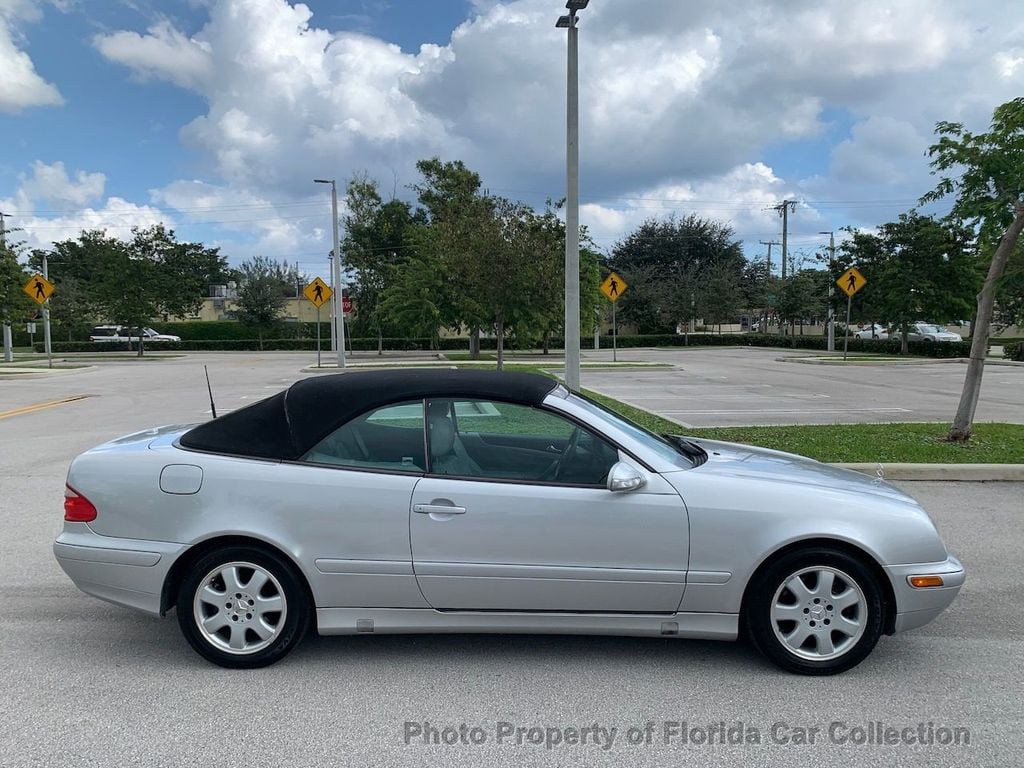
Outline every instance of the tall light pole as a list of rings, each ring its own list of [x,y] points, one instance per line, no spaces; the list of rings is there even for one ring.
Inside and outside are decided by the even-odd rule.
[[[834,289],[834,282],[832,278],[832,269],[835,256],[835,252],[834,231],[823,231],[818,233],[824,235],[829,235],[829,256],[828,269],[829,273],[828,286],[827,329],[827,351],[831,352],[835,352],[835,334],[833,301]]]
[[[332,218],[333,248],[331,261],[332,281],[332,324],[331,329],[332,345],[335,349],[337,357],[337,364],[340,369],[346,368],[345,336],[342,294],[341,271],[341,259],[338,208],[336,183],[335,179],[314,179],[314,183],[331,184]]]
[[[566,28],[568,33],[566,137],[567,171],[566,175],[567,195],[565,259],[565,318],[564,322],[565,370],[565,381],[568,388],[575,391],[580,390],[580,316],[579,273],[579,147],[578,40],[577,13],[589,5],[589,0],[568,0],[565,7],[570,11],[556,21],[556,28]]]

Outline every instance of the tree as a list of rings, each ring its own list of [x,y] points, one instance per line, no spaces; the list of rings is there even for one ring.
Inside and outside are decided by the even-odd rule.
[[[429,262],[435,263],[445,277],[444,290],[435,306],[440,314],[439,321],[443,326],[469,329],[471,336],[471,352],[475,357],[479,352],[480,330],[489,323],[489,313],[474,294],[474,281],[478,259],[482,256],[480,249],[487,241],[483,234],[492,230],[493,205],[481,191],[482,183],[479,175],[469,169],[460,161],[444,162],[436,157],[416,163],[423,180],[411,188],[417,193],[421,209],[419,213],[431,235],[418,237],[418,241],[432,252],[424,255]]]
[[[378,354],[382,354],[384,330],[388,316],[382,309],[382,297],[396,274],[396,267],[404,261],[411,246],[407,237],[411,226],[425,223],[425,214],[421,211],[414,215],[409,204],[401,200],[382,201],[376,182],[358,175],[348,182],[346,194],[345,236],[342,246],[345,256],[345,263],[356,271],[356,280],[350,292],[359,309],[357,321],[364,330],[374,333],[378,338]]]
[[[380,298],[380,311],[383,319],[407,330],[411,335],[429,338],[431,347],[436,349],[443,316],[443,307],[446,302],[444,279],[439,266],[426,255],[413,254],[404,258],[401,263],[392,267],[394,274],[388,285],[383,291]]]
[[[620,311],[623,319],[638,325],[641,333],[674,332],[679,323],[690,320],[692,307],[699,302],[705,309],[712,305],[706,297],[709,277],[716,275],[715,289],[720,299],[725,291],[733,288],[728,302],[734,307],[740,302],[738,289],[745,264],[741,245],[728,225],[692,214],[681,219],[673,217],[663,220],[649,219],[614,247],[608,265],[624,277],[631,288],[622,298]]]
[[[178,243],[173,232],[159,224],[145,229],[133,228],[131,241],[124,241],[108,237],[103,233],[91,233],[91,237],[82,239],[94,246],[89,256],[96,258],[95,281],[90,283],[93,302],[112,321],[139,330],[138,355],[144,355],[144,343],[141,329],[155,317],[184,316],[196,313],[206,289],[206,269],[218,256],[218,249],[207,249],[196,243]]]
[[[708,326],[730,321],[738,315],[740,301],[742,297],[739,280],[741,276],[736,274],[735,265],[716,263],[709,267],[705,272],[696,306],[696,310]]]
[[[7,245],[5,241],[0,241],[0,318],[4,331],[4,346],[5,360],[10,361],[13,357],[13,352],[8,343],[11,323],[26,319],[36,305],[23,291],[23,287],[30,277],[19,261],[15,249]]]
[[[1024,244],[1019,242],[1008,262],[998,288],[993,325],[999,327],[1004,327],[1012,325],[1024,326]]]
[[[907,353],[907,338],[910,324],[921,319],[942,322],[965,316],[970,310],[970,300],[977,286],[971,234],[965,229],[912,212],[879,227],[878,233],[859,233],[842,245],[843,262],[857,265],[868,279],[868,283],[854,298],[864,293],[858,304],[860,317],[898,326],[901,331],[903,354]]]
[[[56,286],[53,302],[54,318],[70,333],[74,327],[98,316],[108,321],[140,328],[158,317],[185,316],[195,313],[200,306],[209,284],[221,282],[232,275],[218,249],[191,242],[179,242],[173,231],[158,225],[144,229],[133,229],[131,239],[126,241],[111,237],[102,231],[83,231],[78,238],[55,243],[53,249],[47,253],[50,278]],[[34,251],[29,262],[37,269],[41,267],[44,251]],[[144,353],[144,344],[140,337],[139,354]]]
[[[781,284],[778,308],[779,318],[789,321],[791,330],[795,336],[795,329],[798,322],[802,325],[804,320],[815,316],[819,317],[825,313],[827,301],[827,287],[828,273],[817,269],[803,268],[792,274]]]
[[[241,264],[242,281],[237,293],[235,315],[242,324],[257,331],[260,349],[262,350],[264,333],[276,325],[285,306],[291,282],[287,266],[263,256],[258,256]]]
[[[981,250],[989,261],[986,277],[978,295],[970,356],[960,401],[948,435],[951,441],[965,442],[970,439],[980,391],[997,290],[1007,265],[1024,229],[1024,97],[1007,102],[995,108],[989,132],[977,134],[967,131],[961,123],[939,122],[935,127],[940,140],[929,148],[933,172],[941,176],[938,185],[922,198],[922,203],[940,200],[949,195],[956,195],[950,218],[977,227]]]

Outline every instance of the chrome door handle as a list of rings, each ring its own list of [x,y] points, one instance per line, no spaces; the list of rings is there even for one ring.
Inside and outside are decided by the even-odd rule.
[[[466,507],[461,507],[444,505],[430,504],[417,504],[413,505],[413,512],[424,514],[434,514],[457,515],[466,513]]]

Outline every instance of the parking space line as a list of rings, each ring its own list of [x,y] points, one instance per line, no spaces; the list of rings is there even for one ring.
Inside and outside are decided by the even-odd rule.
[[[721,410],[704,410],[662,411],[666,415],[726,415],[747,413],[752,414],[818,414],[863,412],[872,413],[911,413],[912,409],[898,408],[826,408],[810,410],[776,409],[766,409],[744,410],[735,409]]]
[[[82,394],[56,400],[43,402],[21,407],[6,411],[0,412],[0,419],[8,418],[20,415],[24,415],[38,411],[70,403],[93,397],[94,395]]]

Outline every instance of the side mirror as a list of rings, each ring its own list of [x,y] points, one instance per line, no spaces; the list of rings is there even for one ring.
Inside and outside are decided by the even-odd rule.
[[[646,479],[644,475],[628,463],[620,461],[614,465],[609,472],[608,476],[607,485],[608,490],[612,492],[626,492],[635,490],[640,488],[646,484]]]

